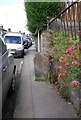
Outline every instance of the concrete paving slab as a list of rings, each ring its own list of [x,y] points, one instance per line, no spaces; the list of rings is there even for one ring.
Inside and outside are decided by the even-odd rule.
[[[32,90],[33,96],[33,107],[34,117],[37,118],[75,118],[77,117],[73,109],[73,106],[70,104],[69,104],[62,99],[62,98],[58,93],[56,89],[57,88],[54,88],[51,84],[42,82],[36,82],[38,81],[34,82],[33,81],[33,86]]]

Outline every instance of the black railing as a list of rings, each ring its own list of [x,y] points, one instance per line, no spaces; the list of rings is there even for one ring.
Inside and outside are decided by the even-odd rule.
[[[80,26],[81,19],[80,15],[81,17],[80,9],[79,9],[81,6],[79,8],[79,2],[71,2],[73,3],[69,5],[67,3],[66,5],[68,5],[68,6],[67,8],[65,5],[65,3],[62,4],[64,9],[65,10],[61,10],[63,11],[53,19],[48,22],[49,27],[50,29],[50,25],[54,22],[56,21],[57,24],[59,18],[61,24],[60,25],[60,29],[65,31],[65,35],[67,31],[69,33],[70,32],[72,36],[73,40],[74,38],[75,40],[78,33],[81,29],[81,24]],[[57,31],[59,31],[59,27],[57,27]],[[80,40],[81,42],[81,37]]]

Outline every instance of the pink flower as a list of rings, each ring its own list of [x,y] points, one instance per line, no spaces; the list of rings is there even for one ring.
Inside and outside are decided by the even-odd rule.
[[[74,79],[71,83],[71,85],[75,86],[79,84],[79,82],[75,80]]]
[[[73,65],[77,65],[77,61],[73,61],[72,64]]]
[[[69,49],[74,50],[75,48],[75,46],[71,46],[71,48]]]
[[[62,58],[58,61],[61,63],[65,62],[64,61],[64,58]]]
[[[68,53],[72,52],[73,49],[74,51],[75,47],[76,46],[72,46],[66,50],[66,53]]]
[[[70,53],[71,51],[71,49],[67,49],[66,52],[66,53]]]
[[[60,71],[62,68],[62,66],[57,67],[59,68]]]
[[[60,72],[58,75],[58,81],[62,75]]]
[[[69,64],[69,62],[66,62],[65,65],[66,68]]]
[[[78,48],[81,49],[81,45],[79,44],[78,43]]]

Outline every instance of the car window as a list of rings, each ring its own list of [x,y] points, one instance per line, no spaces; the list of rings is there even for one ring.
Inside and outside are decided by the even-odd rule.
[[[30,42],[31,40],[28,38],[26,38],[26,41]]]
[[[5,53],[7,49],[6,50],[6,46],[0,37],[0,56],[4,54]]]
[[[19,44],[21,44],[21,37],[17,36],[5,36],[4,40],[5,40],[6,43]]]

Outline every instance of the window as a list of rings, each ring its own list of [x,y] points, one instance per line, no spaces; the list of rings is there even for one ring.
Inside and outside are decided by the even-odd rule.
[[[5,40],[6,43],[19,44],[21,44],[21,37],[17,36],[5,36],[4,40]]]

